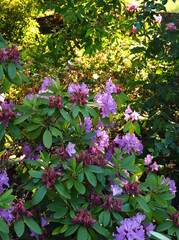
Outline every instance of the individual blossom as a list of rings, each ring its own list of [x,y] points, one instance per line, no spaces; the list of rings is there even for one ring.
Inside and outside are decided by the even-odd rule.
[[[95,140],[97,149],[102,152],[104,152],[104,149],[108,147],[109,145],[109,133],[107,131],[103,130],[102,131],[100,127],[97,131],[97,134]]]
[[[150,239],[151,236],[151,233],[150,232],[154,230],[156,226],[157,225],[155,225],[151,223],[149,224],[145,224],[145,227],[146,233]]]
[[[35,94],[32,93],[28,94],[26,97],[25,95],[25,100],[27,100],[27,96],[29,98],[32,103],[34,96],[34,95]]]
[[[137,28],[133,25],[132,29],[132,33],[137,34]]]
[[[151,166],[151,171],[154,172],[154,171],[157,172],[158,170],[158,163],[157,165],[156,160]]]
[[[138,9],[139,7],[138,3],[133,3],[132,5],[128,5],[126,6],[127,10],[131,12]]]
[[[113,93],[117,93],[117,89],[115,85],[116,84],[113,84],[111,77],[108,82],[106,82],[105,92],[108,93],[112,94]]]
[[[111,94],[107,93],[106,92],[102,94],[100,92],[96,95],[95,100],[95,102],[99,104],[99,106],[102,111],[102,118],[109,117],[110,111],[112,114],[116,114],[116,111],[117,105],[115,101],[112,97]]]
[[[96,72],[95,74],[94,72],[93,77],[95,80],[99,78],[99,76]]]
[[[135,121],[139,120],[139,114],[135,111],[133,111],[131,115],[131,117],[132,121],[137,120]]]
[[[30,236],[34,238],[36,238],[36,240],[39,240],[39,234],[36,233],[32,231],[31,232]]]
[[[175,24],[172,22],[171,22],[167,24],[166,30],[168,31],[172,31],[177,29]]]
[[[135,111],[132,112],[131,108],[129,107],[131,106],[128,106],[124,113],[125,118],[123,118],[127,121],[129,121],[131,118],[132,121],[136,121],[139,120],[140,115],[138,115],[140,114]]]
[[[122,194],[123,190],[122,188],[117,185],[113,183],[111,183],[111,189],[113,196],[120,195]]]
[[[9,188],[9,182],[8,184],[9,178],[8,179],[7,174],[5,170],[0,174],[0,193],[4,191],[6,189],[2,186],[5,186]]]
[[[47,87],[52,85],[52,81],[56,86],[56,82],[53,78],[49,77],[46,77],[43,82],[40,90],[39,93],[40,95],[40,93],[51,92],[51,91],[47,89]]]
[[[14,209],[14,208],[12,205],[10,209],[4,209],[0,208],[0,217],[6,221],[8,225],[10,225],[10,221],[14,219],[13,213]]]
[[[145,166],[146,165],[148,165],[152,163],[153,157],[153,155],[152,157],[149,153],[144,159]]]
[[[46,216],[41,216],[40,221],[41,219],[41,224],[42,228],[47,227],[45,226],[49,225],[50,222],[47,220]]]
[[[66,148],[66,150],[71,158],[72,156],[72,154],[76,153],[75,146],[75,144],[74,144],[70,142],[69,142]]]
[[[97,222],[93,219],[91,214],[87,212],[89,211],[87,209],[83,210],[84,209],[78,209],[77,211],[77,215],[74,216],[73,220],[75,223],[76,224],[80,224],[84,226],[84,227],[88,227],[89,225],[89,227],[96,223]]]
[[[175,181],[170,179],[168,176],[167,178],[163,178],[161,184],[168,183],[166,185],[170,187],[170,189],[169,189],[171,193],[171,194],[175,195],[175,194],[177,191],[175,184]]]
[[[155,22],[161,24],[162,18],[162,17],[159,13],[158,17],[157,15],[153,15],[153,16],[155,20]]]

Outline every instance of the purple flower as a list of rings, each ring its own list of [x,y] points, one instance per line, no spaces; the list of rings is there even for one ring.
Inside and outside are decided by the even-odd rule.
[[[106,82],[105,92],[110,94],[115,93],[117,93],[117,89],[115,85],[116,84],[113,84],[111,77],[108,82]]]
[[[42,228],[50,224],[49,223],[49,222],[46,218],[46,216],[42,216],[41,219],[41,224]]]
[[[74,150],[75,144],[73,144],[70,142],[69,142],[66,148],[66,150],[71,158],[72,156],[72,154],[76,153],[76,152],[75,148]]]
[[[96,95],[95,100],[95,102],[99,104],[101,106],[99,106],[102,110],[102,118],[109,117],[110,111],[112,114],[116,114],[116,111],[117,105],[115,101],[112,97],[111,94],[107,93],[106,92],[102,94],[100,92]]]
[[[145,225],[146,233],[150,239],[151,235],[150,231],[153,231],[154,230],[156,225],[154,225],[151,223],[149,224],[147,224]]]
[[[97,149],[101,152],[103,152],[105,151],[103,150],[109,146],[109,135],[107,131],[103,130],[102,131],[100,127],[96,132],[97,132],[97,134],[95,138],[91,140],[96,143],[96,145]]]
[[[117,240],[127,240],[125,239],[132,240],[136,239],[139,240],[144,240],[145,238],[145,232],[143,226],[142,224],[141,226],[141,222],[144,218],[145,220],[145,215],[143,215],[140,213],[137,214],[137,215],[131,218],[125,218],[124,220],[120,222],[120,227],[116,227],[118,233],[116,234],[113,233],[114,239]]]
[[[87,134],[91,133],[92,123],[92,121],[90,117],[89,118],[85,117],[84,119],[85,129],[86,133],[89,133]]]
[[[151,171],[158,171],[158,166],[156,162],[156,160],[153,164],[152,166],[151,164]]]
[[[9,120],[15,118],[15,113],[12,111],[14,110],[12,101],[10,100],[9,104],[7,101],[2,102],[1,107],[0,118],[0,122],[4,122],[5,123],[5,127],[8,127]]]
[[[122,191],[123,192],[122,188],[121,188],[117,185],[113,183],[111,185],[111,189],[113,196],[120,195],[121,195]]]
[[[39,92],[39,94],[42,93],[47,92],[51,92],[51,91],[47,89],[47,87],[52,85],[52,81],[56,86],[56,82],[53,78],[49,77],[46,77],[43,82],[41,88]]]
[[[131,115],[131,117],[132,121],[136,120],[136,122],[139,118],[139,114],[135,111],[133,111]]]
[[[1,218],[5,220],[8,224],[9,226],[10,224],[10,222],[14,217],[12,213],[14,211],[14,207],[12,205],[10,209],[4,209],[0,208],[0,214]]]
[[[167,31],[171,31],[176,30],[176,26],[173,22],[169,22],[171,23],[168,23],[166,29]]]
[[[23,156],[24,154],[27,159],[28,157],[31,153],[31,146],[29,144],[25,143],[23,149]]]
[[[28,96],[29,98],[32,103],[34,95],[35,94],[31,93],[29,94],[25,97],[26,101]]]
[[[89,95],[89,91],[88,86],[84,83],[83,82],[81,86],[78,84],[69,84],[69,86],[67,92],[71,94],[73,94],[75,92],[79,92],[80,91],[85,94],[88,95]]]
[[[148,165],[152,163],[153,157],[153,155],[152,157],[149,153],[144,159],[145,161],[145,165]]]
[[[163,178],[161,184],[163,184],[167,182],[167,184],[165,184],[171,188],[169,189],[172,195],[173,194],[174,194],[174,196],[177,191],[175,184],[175,181],[170,179],[168,176],[167,178]]]
[[[128,106],[126,110],[125,109],[125,114],[129,114],[133,112],[132,111],[129,105]]]
[[[38,240],[39,240],[39,235],[36,233],[32,231],[31,232],[30,236],[37,239]]]
[[[6,189],[2,187],[4,186],[2,185],[4,185],[9,188],[9,183],[8,185],[9,177],[8,179],[7,174],[5,170],[4,169],[3,173],[0,174],[0,193],[4,191]]]

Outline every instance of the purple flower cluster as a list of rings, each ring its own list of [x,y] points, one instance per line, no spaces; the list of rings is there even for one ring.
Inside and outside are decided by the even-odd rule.
[[[172,220],[176,227],[179,227],[179,212],[175,212],[177,213],[169,213],[169,215],[170,215]]]
[[[23,202],[21,200],[15,205],[14,212],[15,216],[15,220],[18,221],[22,216],[26,216],[28,218],[32,217],[33,215],[30,211],[26,210]]]
[[[1,105],[0,120],[0,122],[4,122],[5,123],[5,127],[8,127],[8,124],[9,120],[15,118],[15,113],[13,112],[14,108],[13,110],[13,104],[11,100],[8,104],[7,101],[4,101]]]
[[[175,195],[175,194],[177,191],[175,184],[175,181],[170,179],[168,176],[167,178],[163,178],[161,184],[168,183],[166,185],[170,187],[170,189],[169,189],[171,193],[171,194]]]
[[[91,133],[92,123],[92,121],[90,117],[89,118],[85,117],[84,119],[85,129],[86,133],[89,133],[87,134]]]
[[[51,91],[47,89],[47,87],[52,85],[52,81],[56,86],[56,82],[53,78],[49,77],[46,77],[43,82],[41,88],[39,92],[39,94],[47,92],[51,92]]]
[[[92,192],[92,193],[86,195],[86,197],[89,203],[89,207],[91,208],[95,205],[99,206],[103,204],[102,203],[103,198],[102,194],[100,194],[96,193],[93,189]]]
[[[132,134],[128,133],[121,138],[123,139],[119,139],[118,134],[114,140],[115,143],[119,145],[119,149],[120,147],[121,149],[126,151],[126,153],[130,154],[134,152],[138,152],[140,155],[143,151],[143,146],[141,142],[135,135],[136,134]]]
[[[70,101],[76,103],[78,103],[80,105],[85,105],[87,102],[86,98],[87,98],[88,95],[89,97],[89,90],[86,84],[82,83],[81,87],[79,84],[69,84],[69,86],[67,92],[70,94],[72,94],[71,98],[70,96]]]
[[[49,170],[45,170],[43,173],[43,175],[42,182],[46,184],[47,189],[53,188],[54,185],[57,177],[62,175],[61,174],[61,173],[58,172],[58,174],[55,170],[54,167],[50,167]]]
[[[153,231],[155,227],[156,226],[151,223],[148,225],[143,225],[142,222],[143,221],[145,220],[146,216],[139,212],[136,216],[134,216],[131,218],[126,218],[122,221],[120,223],[120,227],[116,227],[117,232],[118,232],[117,234],[113,233],[114,239],[115,240],[124,240],[128,239],[129,240],[133,240],[137,239],[138,240],[142,240],[146,239],[146,234],[147,234],[149,238],[151,236],[150,231]]]
[[[25,143],[23,147],[23,154],[25,159],[30,159],[35,160],[39,159],[39,155],[38,157],[39,152],[43,150],[43,146],[41,145],[40,145],[36,148],[34,152],[31,152],[31,146],[29,144]]]
[[[106,93],[110,93],[108,94],[117,93],[121,93],[121,90],[119,85],[117,85],[113,84],[111,77],[107,83],[106,81],[105,92]]]
[[[91,140],[94,142],[95,142],[95,147],[92,148],[97,148],[99,151],[103,153],[106,147],[107,149],[109,145],[109,133],[107,131],[100,129],[102,128],[97,128],[99,129],[95,132],[97,133],[96,137]]]
[[[19,52],[16,46],[11,47],[13,48],[0,49],[0,62],[7,62],[9,60],[13,62],[19,62]]]
[[[77,210],[77,214],[78,215],[74,216],[73,220],[75,223],[76,225],[77,223],[81,224],[86,227],[89,226],[91,226],[97,222],[93,219],[91,214],[87,212],[89,211],[87,209],[83,210],[84,209],[79,209]]]
[[[123,203],[121,198],[119,198],[113,199],[111,196],[107,195],[106,194],[106,198],[105,201],[102,206],[104,210],[109,209],[109,211],[114,211],[119,212],[121,211],[121,207]]]
[[[138,120],[140,115],[135,111],[132,112],[131,108],[130,107],[129,105],[125,111],[124,116],[125,114],[125,118],[123,118],[127,121],[129,121],[130,118],[132,121],[136,120],[137,121]]]
[[[95,165],[100,166],[104,168],[107,162],[106,161],[103,155],[98,149],[94,149],[94,148],[92,149],[90,148],[86,151],[81,151],[81,155],[79,156],[80,155],[75,155],[75,156],[77,163],[83,162],[83,166],[85,166],[89,164],[90,165]]]
[[[5,186],[9,188],[9,182],[8,184],[9,178],[8,179],[7,174],[5,170],[0,174],[0,193],[4,191],[6,189],[2,186]]]
[[[146,172],[147,173],[151,172],[149,171],[156,172],[158,171],[158,163],[157,165],[156,161],[152,164],[151,164],[153,159],[153,155],[152,157],[149,153],[144,159],[145,166],[146,165],[148,165],[148,169],[147,167]]]
[[[55,155],[59,157],[63,160],[67,160],[65,159],[70,158],[70,156],[64,147],[65,146],[61,146],[60,149],[56,149],[53,153]]]
[[[138,185],[141,183],[137,181],[138,182],[133,183],[129,182],[125,183],[123,188],[125,193],[126,193],[132,196],[135,195],[141,194],[142,191],[138,188]]]
[[[53,107],[57,106],[58,109],[63,108],[63,104],[62,99],[61,97],[50,96],[49,99],[49,105],[47,106],[52,107]]]
[[[167,24],[166,30],[168,31],[172,31],[177,29],[175,24],[172,22],[171,22]]]
[[[10,221],[13,220],[14,216],[13,215],[14,208],[12,205],[10,209],[4,209],[0,208],[0,217],[5,220],[8,224],[9,225],[10,225]]]

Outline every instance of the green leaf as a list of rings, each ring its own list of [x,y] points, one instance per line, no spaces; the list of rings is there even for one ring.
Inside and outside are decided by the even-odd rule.
[[[55,235],[66,232],[69,227],[67,226],[69,225],[65,225],[62,227],[58,227],[53,230],[52,235]]]
[[[150,210],[147,204],[143,198],[141,198],[143,197],[139,195],[135,197],[137,198],[136,199],[138,203],[143,210],[148,213],[150,212]]]
[[[28,79],[23,72],[19,71],[19,73],[21,77],[24,82],[29,83],[29,80]]]
[[[81,140],[88,140],[93,138],[97,135],[96,134],[94,131],[93,133],[87,134],[81,138],[83,139]]]
[[[10,62],[8,66],[8,74],[11,79],[14,79],[16,75],[16,67],[15,63],[11,62]]]
[[[19,124],[23,122],[31,116],[31,114],[26,114],[22,116],[21,116],[17,119],[14,121],[15,126],[17,124]]]
[[[69,114],[63,109],[60,109],[60,112],[66,121],[72,123],[73,121],[73,120]]]
[[[105,227],[109,224],[111,216],[110,212],[111,211],[107,210],[104,212],[103,221],[103,226]]]
[[[54,127],[50,127],[50,130],[53,136],[58,137],[59,135],[62,140],[63,138],[63,136],[61,131]]]
[[[88,169],[92,172],[97,173],[104,173],[104,169],[98,166],[92,165],[88,165],[87,164],[86,169]]]
[[[77,236],[77,240],[87,240],[88,233],[86,228],[82,226],[80,226],[79,230],[78,228]]]
[[[160,240],[170,240],[170,238],[166,237],[162,234],[158,233],[154,231],[150,231],[150,234]]]
[[[128,156],[123,159],[121,163],[121,168],[126,169],[126,167],[133,165],[135,162],[135,155],[130,155],[132,156]]]
[[[36,192],[32,199],[32,204],[35,205],[36,205],[42,201],[47,192],[47,188],[46,185],[44,185],[40,187]]]
[[[127,122],[124,126],[123,131],[126,132],[129,130],[132,123],[131,119],[130,121]]]
[[[4,240],[9,240],[9,234],[1,232],[0,233],[1,239]]]
[[[11,85],[11,83],[6,77],[3,82],[3,87],[0,88],[0,93],[6,92],[10,87]]]
[[[90,107],[87,107],[86,105],[86,109],[94,118],[98,118],[98,115],[96,111]]]
[[[96,177],[92,172],[87,169],[85,169],[85,174],[90,184],[94,187],[96,187],[97,183],[97,181]]]
[[[3,123],[1,124],[0,125],[0,141],[1,141],[5,133],[5,124]]]
[[[73,109],[72,112],[73,118],[75,119],[76,118],[78,114],[80,109],[78,105],[76,104]]]
[[[22,136],[19,128],[16,126],[10,123],[8,125],[8,129],[12,137],[14,137],[18,139],[21,139]]]
[[[71,199],[71,196],[66,189],[62,184],[55,184],[55,186],[58,192],[64,197],[68,199]]]
[[[37,129],[41,126],[41,124],[33,123],[31,123],[27,126],[26,131],[29,132],[33,131]]]
[[[40,235],[42,234],[42,231],[40,227],[36,221],[35,221],[31,218],[28,219],[27,217],[23,216],[24,221],[29,228],[34,232]]]
[[[84,185],[80,182],[77,180],[75,180],[74,183],[74,185],[76,189],[79,193],[84,194],[86,190]]]
[[[6,222],[1,218],[0,219],[0,232],[7,233],[9,233],[9,228]]]
[[[161,224],[157,226],[156,231],[161,232],[167,230],[173,226],[173,222],[169,221],[165,220],[167,221],[161,223]]]
[[[109,234],[105,228],[96,223],[92,225],[92,228],[97,232],[102,235],[106,237],[108,237]]]
[[[156,195],[154,195],[154,197],[156,201],[159,205],[163,207],[167,207],[167,201],[164,199],[166,198],[164,198],[158,194]]]
[[[71,235],[78,229],[80,225],[79,224],[75,224],[75,225],[70,226],[66,232],[65,231],[64,237],[70,236]]]
[[[29,139],[35,139],[40,136],[42,129],[40,126],[39,128],[33,131],[27,133],[28,140]]]
[[[15,221],[14,225],[14,229],[16,233],[17,236],[20,237],[23,235],[25,228],[24,223],[22,219],[17,220],[19,221]]]
[[[140,135],[140,127],[138,123],[136,122],[134,122],[134,126],[136,134],[139,135]]]
[[[43,170],[36,171],[34,170],[29,170],[30,177],[31,175],[33,178],[37,178],[42,179],[43,175]]]
[[[61,206],[61,209],[57,209],[59,210],[55,212],[57,213],[54,214],[54,218],[57,219],[63,217],[68,211],[68,209]]]
[[[46,148],[50,148],[52,144],[52,136],[49,130],[47,128],[43,135],[43,143]]]
[[[0,82],[2,82],[4,73],[3,70],[3,68],[1,64],[0,67]]]

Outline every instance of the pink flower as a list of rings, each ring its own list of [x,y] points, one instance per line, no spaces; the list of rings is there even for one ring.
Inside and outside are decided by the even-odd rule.
[[[69,142],[66,148],[66,150],[71,158],[72,156],[72,154],[76,153],[76,152],[75,148],[74,150],[75,144],[73,144],[70,142]]]
[[[162,20],[162,16],[159,14],[159,16],[155,15],[153,15],[154,18],[157,24],[158,22],[160,24]]]
[[[136,122],[139,118],[139,114],[135,111],[131,114],[131,117],[132,121],[136,120]]]
[[[156,162],[156,160],[153,164],[152,166],[151,164],[151,171],[158,171],[158,166]]]
[[[130,115],[129,114],[125,114],[125,119],[124,117],[125,121],[129,121],[130,117]]]
[[[152,157],[149,153],[146,157],[145,159],[144,157],[145,163],[145,165],[148,165],[152,163],[153,155]]]
[[[176,27],[174,23],[172,22],[168,23],[168,24],[166,28],[167,32],[168,31],[176,30]]]
[[[125,114],[129,114],[133,112],[132,111],[130,107],[129,105],[125,111]]]
[[[135,26],[133,24],[132,33],[136,34],[137,32],[137,30]]]

